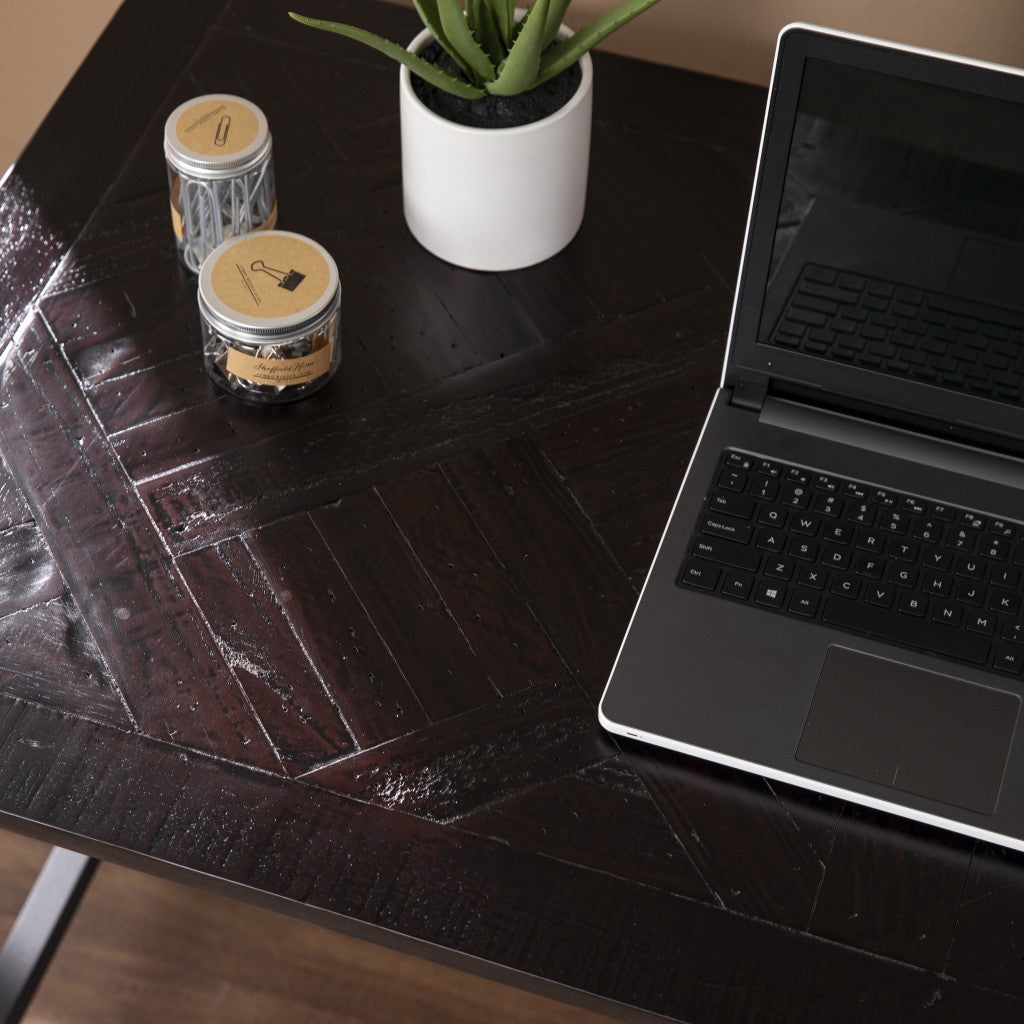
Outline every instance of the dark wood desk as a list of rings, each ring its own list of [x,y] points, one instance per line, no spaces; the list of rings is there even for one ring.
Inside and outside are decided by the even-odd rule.
[[[523,272],[485,276],[454,269],[423,253],[406,233],[401,212],[395,67],[363,50],[290,23],[277,0],[183,1],[159,20],[143,0],[128,0],[0,191],[0,809],[3,826],[629,1019],[710,1022],[1020,1021],[1024,1007],[1024,859],[1015,854],[696,761],[614,742],[596,723],[597,701],[719,373],[764,101],[761,89],[599,54],[589,213],[578,239],[557,259]],[[216,392],[201,371],[194,279],[178,266],[171,239],[161,142],[163,119],[179,102],[209,90],[248,95],[267,112],[274,137],[283,226],[318,238],[339,261],[344,290],[343,368],[326,391],[296,407],[254,410]],[[304,7],[410,39],[419,24],[409,10],[360,2],[307,2]]]

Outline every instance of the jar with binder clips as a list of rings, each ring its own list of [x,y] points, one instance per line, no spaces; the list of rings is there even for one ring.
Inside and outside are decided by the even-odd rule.
[[[280,403],[304,398],[326,384],[339,365],[341,354],[339,332],[340,286],[336,263],[320,244],[292,232],[269,230],[226,241],[205,260],[199,276],[198,300],[202,323],[205,368],[215,382],[231,394],[254,403]]]
[[[277,207],[269,128],[262,110],[246,99],[226,94],[210,94],[193,99],[177,107],[165,123],[164,146],[169,181],[172,224],[179,254],[186,267],[197,273],[207,255],[225,240],[259,229],[272,229],[277,221]]]

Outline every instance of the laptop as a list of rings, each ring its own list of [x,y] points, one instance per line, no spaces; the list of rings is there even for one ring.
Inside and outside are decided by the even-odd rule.
[[[599,720],[611,732],[746,770],[1024,851],[1024,307],[1024,72],[798,24],[779,37],[723,375],[602,698]]]

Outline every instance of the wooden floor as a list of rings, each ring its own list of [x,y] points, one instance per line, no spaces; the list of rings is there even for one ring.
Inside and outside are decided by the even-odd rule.
[[[175,1024],[185,1021],[224,1024],[495,1024],[607,1024],[607,1018],[572,1008],[228,900],[122,868],[102,864],[25,1019],[26,1024]],[[7,933],[49,849],[39,843],[0,831],[0,941]]]

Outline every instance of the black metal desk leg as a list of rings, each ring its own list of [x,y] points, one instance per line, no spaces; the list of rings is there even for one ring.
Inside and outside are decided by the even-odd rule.
[[[28,1006],[66,930],[99,862],[92,858],[54,846],[38,876],[0,952],[0,1024],[17,1024]]]

